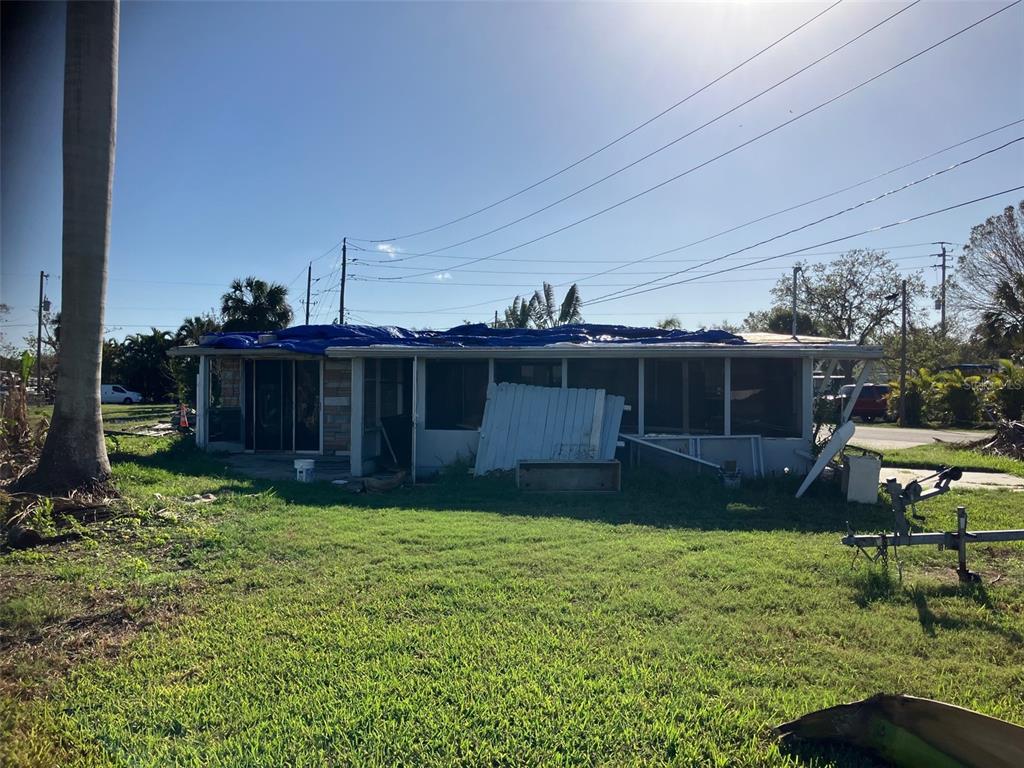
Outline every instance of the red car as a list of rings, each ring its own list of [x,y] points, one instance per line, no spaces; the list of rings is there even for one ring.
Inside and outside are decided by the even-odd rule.
[[[888,406],[887,401],[890,389],[888,385],[880,384],[864,384],[851,413],[851,418],[859,418],[867,423],[878,419],[889,422]],[[845,408],[845,401],[852,395],[855,385],[846,385],[840,388],[839,396]]]

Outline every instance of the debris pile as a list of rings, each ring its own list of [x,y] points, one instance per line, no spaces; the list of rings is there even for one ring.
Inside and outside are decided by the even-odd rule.
[[[28,472],[37,462],[48,427],[48,421],[41,417],[33,427],[28,417],[27,394],[24,382],[16,377],[5,377],[3,383],[3,400],[0,409],[0,483],[6,484],[15,482]]]
[[[996,424],[995,435],[991,438],[987,438],[967,444],[967,447],[989,455],[1003,456],[1019,460],[1024,460],[1024,422],[1003,420]]]

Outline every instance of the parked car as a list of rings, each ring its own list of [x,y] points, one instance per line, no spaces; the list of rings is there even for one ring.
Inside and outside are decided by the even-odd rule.
[[[879,419],[886,421],[890,420],[887,401],[890,389],[889,385],[881,384],[864,384],[857,400],[852,409],[851,418],[859,418],[863,421],[870,422]],[[855,385],[844,385],[839,392],[839,397],[844,401],[843,405],[845,408],[845,401],[852,396]]]
[[[128,390],[120,385],[113,384],[111,385],[102,385],[101,390],[101,403],[112,403],[131,404],[143,402],[143,397],[140,393]]]

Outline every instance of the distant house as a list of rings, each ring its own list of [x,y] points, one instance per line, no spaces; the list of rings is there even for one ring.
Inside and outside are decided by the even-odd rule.
[[[545,330],[499,329],[473,324],[444,331],[414,332],[392,327],[348,326],[300,326],[273,333],[231,333],[206,336],[200,345],[176,348],[171,354],[199,356],[196,442],[204,449],[349,456],[353,476],[373,472],[381,456],[395,457],[421,477],[476,451],[488,385],[492,382],[515,382],[547,387],[599,388],[626,398],[621,433],[659,439],[718,464],[733,460],[744,473],[803,471],[809,466],[815,377],[827,381],[840,361],[872,361],[882,357],[881,349],[830,339],[754,333],[741,337],[722,331],[690,332],[594,325],[566,326]],[[760,456],[751,453],[751,436],[755,436]],[[865,364],[861,382],[869,375]]]

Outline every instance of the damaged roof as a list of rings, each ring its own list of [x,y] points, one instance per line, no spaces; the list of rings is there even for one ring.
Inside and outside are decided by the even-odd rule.
[[[855,353],[851,357],[875,357],[874,348],[858,347],[854,342],[816,337],[791,337],[783,334],[751,333],[739,335],[723,330],[705,330],[691,331],[588,323],[559,326],[546,329],[497,328],[482,324],[460,325],[447,330],[412,330],[395,326],[339,325],[304,325],[271,332],[225,332],[204,336],[198,347],[184,347],[173,350],[175,355],[230,354],[287,354],[349,356],[358,351],[375,355],[415,350],[417,354],[435,354],[440,356],[495,350],[504,353],[574,355],[599,349],[606,353],[632,354],[641,347],[645,355],[672,350],[716,349],[730,353],[774,350],[789,352],[819,350],[823,347]]]

